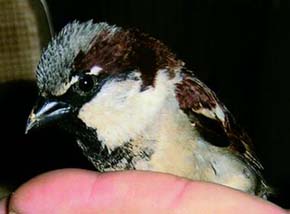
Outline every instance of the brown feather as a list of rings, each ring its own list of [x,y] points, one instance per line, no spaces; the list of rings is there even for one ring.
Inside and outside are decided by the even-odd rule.
[[[92,41],[90,50],[86,53],[80,52],[75,59],[74,66],[76,70],[87,70],[96,65],[100,66],[103,70],[103,71],[111,74],[125,72],[129,69],[136,69],[142,74],[143,86],[145,87],[154,83],[154,79],[157,71],[161,69],[168,68],[170,77],[174,77],[175,74],[173,70],[183,65],[183,62],[177,59],[175,55],[162,43],[158,40],[136,30],[125,30],[115,33],[113,37],[110,36],[110,32],[104,32]]]
[[[256,172],[260,173],[259,171],[263,169],[262,165],[261,165],[253,151],[253,147],[252,142],[250,138],[243,129],[242,129],[236,124],[235,120],[232,115],[223,104],[219,101],[214,92],[209,89],[206,85],[196,78],[194,76],[190,71],[184,71],[183,76],[183,80],[177,84],[176,89],[176,96],[179,103],[180,107],[183,111],[189,115],[194,114],[201,114],[206,117],[212,120],[216,121],[216,125],[220,127],[218,129],[224,131],[219,135],[226,135],[229,142],[229,149],[243,158],[249,165],[253,167]],[[216,114],[214,110],[217,106],[221,109],[224,115],[224,120],[221,120]],[[204,128],[208,129],[211,127],[202,124],[201,120],[198,120],[198,122],[194,121],[200,128]],[[212,118],[208,114],[204,114],[204,110],[210,112],[216,117]],[[212,130],[213,133],[217,131]]]

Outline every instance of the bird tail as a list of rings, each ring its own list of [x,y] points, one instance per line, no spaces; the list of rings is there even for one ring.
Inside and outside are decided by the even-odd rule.
[[[275,189],[266,183],[266,182],[262,177],[260,180],[260,183],[256,191],[256,195],[262,198],[267,200],[270,196],[275,195],[276,193]]]

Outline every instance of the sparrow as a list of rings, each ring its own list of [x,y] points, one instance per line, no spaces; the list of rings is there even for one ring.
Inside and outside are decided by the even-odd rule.
[[[98,171],[102,172],[124,170],[145,170],[172,174],[190,179],[216,183],[223,185],[265,198],[271,193],[271,189],[267,184],[262,175],[263,168],[253,151],[253,146],[251,140],[244,130],[238,126],[234,118],[223,103],[217,98],[216,94],[195,76],[193,72],[185,67],[185,63],[181,60],[162,42],[136,29],[125,29],[105,23],[96,23],[89,21],[82,23],[75,21],[64,27],[58,35],[54,37],[42,55],[36,71],[37,84],[39,91],[39,97],[28,119],[26,132],[48,124],[56,124],[62,129],[74,135],[79,146],[85,155]]]

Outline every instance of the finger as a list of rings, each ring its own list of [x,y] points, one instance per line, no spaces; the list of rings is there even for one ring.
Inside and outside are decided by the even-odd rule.
[[[4,198],[0,200],[0,214],[7,214],[8,213],[7,206],[7,198]]]
[[[10,208],[17,213],[33,214],[60,213],[132,213],[193,213],[230,213],[281,214],[286,212],[274,205],[261,199],[218,185],[199,182],[193,182],[177,177],[158,173],[138,172],[120,172],[100,174],[90,171],[74,169],[61,170],[53,171],[37,177],[25,184],[12,195]]]

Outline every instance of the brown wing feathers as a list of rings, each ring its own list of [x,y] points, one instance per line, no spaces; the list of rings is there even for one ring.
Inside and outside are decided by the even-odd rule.
[[[185,71],[183,74],[183,81],[176,86],[176,94],[180,107],[189,117],[198,129],[203,132],[205,137],[212,136],[216,139],[211,138],[209,142],[217,146],[228,146],[231,150],[244,158],[248,162],[254,165],[256,171],[263,169],[262,165],[259,162],[252,151],[252,143],[249,137],[241,128],[237,126],[233,117],[223,104],[219,101],[214,92],[210,90],[207,86],[200,81],[189,71]],[[217,109],[219,108],[222,112],[222,114],[218,114]]]

